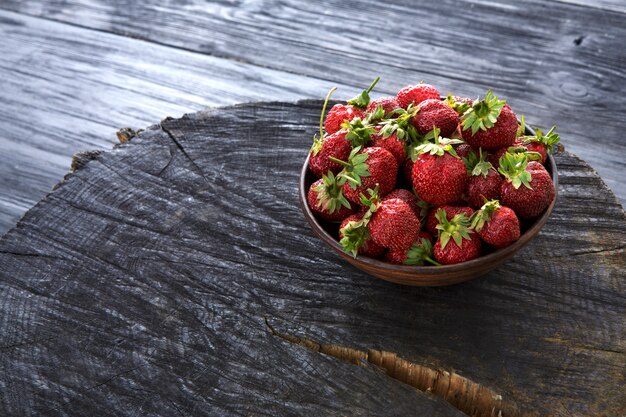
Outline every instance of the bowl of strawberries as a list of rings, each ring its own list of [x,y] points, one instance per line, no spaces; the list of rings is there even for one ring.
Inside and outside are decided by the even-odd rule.
[[[519,119],[507,103],[488,91],[483,98],[472,99],[450,95],[443,98],[435,87],[422,83],[402,88],[395,96],[371,100],[370,94],[378,78],[365,91],[343,104],[336,104],[325,114],[333,89],[326,95],[320,118],[320,129],[301,171],[299,187],[299,197],[304,216],[317,236],[343,258],[358,268],[376,277],[400,284],[418,286],[438,286],[458,283],[483,275],[505,262],[537,235],[548,219],[556,202],[558,175],[552,151],[559,140],[554,127],[545,134],[526,125],[523,116]]]

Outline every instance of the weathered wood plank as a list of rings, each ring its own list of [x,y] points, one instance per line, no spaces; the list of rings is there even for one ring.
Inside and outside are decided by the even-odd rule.
[[[453,411],[370,368],[361,368],[297,346],[271,335],[264,322],[265,317],[278,331],[364,351],[370,348],[389,351],[415,363],[450,369],[494,391],[528,415],[575,416],[614,416],[623,414],[626,401],[623,385],[626,356],[624,317],[626,217],[619,203],[589,166],[569,153],[557,155],[560,177],[559,202],[541,234],[510,263],[482,279],[447,288],[405,288],[368,277],[332,255],[308,230],[297,203],[297,176],[307,151],[305,142],[315,131],[320,101],[295,104],[265,103],[224,108],[163,121],[129,143],[99,155],[73,174],[0,240],[0,332],[3,336],[0,366],[5,376],[0,409],[9,414],[29,414],[52,408],[58,413],[133,415],[138,413],[276,415],[454,415]]]
[[[138,128],[169,115],[180,115],[190,110],[245,101],[282,99],[295,100],[304,97],[320,97],[332,86],[329,82],[253,66],[248,64],[206,56],[132,39],[0,11],[0,88],[3,92],[0,105],[0,234],[11,228],[22,214],[49,191],[68,170],[71,155],[79,151],[110,148],[115,141],[115,131],[124,125]],[[356,89],[343,85],[343,94],[357,93]]]
[[[408,0],[383,5],[367,0],[310,2],[271,0],[207,3],[201,0],[164,2],[160,1],[50,0],[46,2],[7,0],[0,7],[209,54],[314,77],[322,77],[337,83],[367,85],[375,75],[382,75],[379,91],[393,92],[406,83],[423,79],[435,84],[445,92],[450,90],[474,96],[492,86],[497,94],[507,97],[514,108],[542,128],[557,123],[568,147],[596,168],[622,201],[626,201],[626,187],[621,179],[626,167],[623,156],[626,150],[622,119],[626,109],[626,74],[623,70],[626,54],[623,41],[626,37],[626,14],[565,3],[534,0],[497,2],[445,0],[430,0],[417,4]],[[598,149],[598,144],[615,150],[607,154]]]
[[[621,0],[594,0],[593,2],[581,0],[551,0],[554,1],[571,4],[579,6],[583,8],[594,8],[606,10],[621,13],[626,13],[626,3]],[[584,10],[581,12],[584,13]]]

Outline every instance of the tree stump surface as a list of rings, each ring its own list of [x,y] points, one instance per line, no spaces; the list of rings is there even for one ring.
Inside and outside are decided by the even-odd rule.
[[[415,415],[442,416],[483,415],[618,416],[626,414],[624,380],[626,363],[625,324],[626,219],[623,209],[596,173],[575,155],[567,152],[556,155],[559,172],[559,201],[541,234],[502,267],[475,281],[444,288],[407,288],[375,279],[344,263],[312,235],[297,204],[298,175],[316,129],[321,101],[235,105],[165,120],[109,151],[77,156],[73,172],[20,220],[0,241],[0,415]],[[421,391],[402,381],[423,378]],[[488,411],[478,397],[493,393]]]

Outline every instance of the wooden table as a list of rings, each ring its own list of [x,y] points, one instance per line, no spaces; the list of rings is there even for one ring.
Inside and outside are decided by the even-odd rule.
[[[0,92],[0,232],[7,230],[67,172],[73,152],[111,148],[118,127],[142,128],[167,116],[178,116],[204,107],[263,100],[292,100],[323,97],[332,85],[340,86],[335,98],[349,98],[380,74],[376,95],[392,93],[405,83],[426,80],[441,89],[477,97],[491,87],[537,126],[548,127],[557,123],[566,148],[589,162],[624,204],[626,191],[622,178],[625,168],[626,140],[623,135],[626,106],[626,47],[626,6],[622,0],[583,1],[577,0],[496,2],[443,0],[423,2],[419,8],[405,0],[383,7],[376,1],[334,1],[314,2],[249,0],[237,2],[103,0],[5,0],[0,3]],[[612,146],[613,152],[601,152],[597,145]]]
[[[592,168],[569,152],[557,156],[562,185],[558,205],[541,235],[511,262],[482,279],[445,289],[409,289],[375,280],[345,265],[310,235],[296,205],[297,172],[313,132],[320,102],[239,105],[163,121],[114,151],[79,155],[74,172],[0,241],[0,414],[99,415],[465,415],[497,415],[616,416],[625,414],[624,284],[626,227],[623,208]],[[322,96],[331,85],[338,85],[344,98],[352,95],[376,74],[383,76],[378,93],[391,93],[409,80],[427,80],[440,88],[477,96],[491,86],[537,126],[558,124],[566,147],[590,162],[624,202],[626,191],[617,179],[623,171],[624,47],[626,8],[619,2],[604,1],[593,7],[567,2],[464,3],[440,1],[413,8],[408,1],[382,7],[376,3],[339,2],[312,5],[287,2],[204,3],[39,1],[4,1],[0,6],[0,33],[3,39],[0,176],[0,220],[6,230],[67,171],[70,155],[79,150],[109,149],[118,126],[146,127],[168,114],[177,115],[201,107],[253,100],[289,100]],[[598,144],[613,146],[609,155],[597,152]]]

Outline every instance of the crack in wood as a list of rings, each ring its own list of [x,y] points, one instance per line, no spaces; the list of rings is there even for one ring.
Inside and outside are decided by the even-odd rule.
[[[430,393],[445,400],[460,411],[471,417],[525,417],[538,416],[538,414],[530,411],[523,411],[516,405],[510,401],[505,401],[501,395],[488,388],[454,372],[441,369],[436,369],[400,358],[396,353],[371,349],[364,351],[345,346],[320,343],[306,337],[300,337],[278,332],[265,317],[265,322],[271,334],[298,346],[348,362],[361,367],[366,363],[375,365],[383,370],[390,377],[424,392]]]
[[[197,173],[204,178],[207,182],[211,183],[202,170],[190,156],[181,144],[172,133],[164,124],[166,122],[171,119],[165,118],[160,125],[161,129],[166,133],[176,146],[190,162]]]

